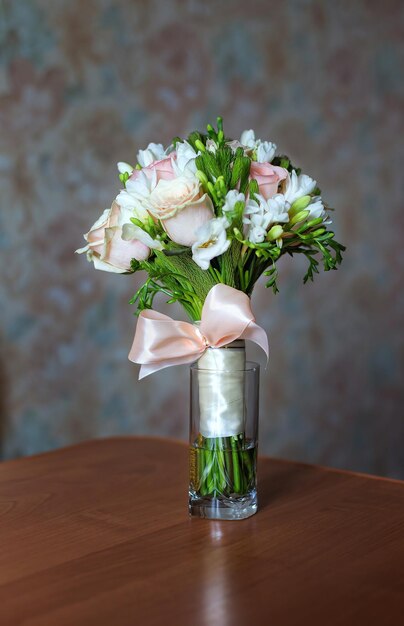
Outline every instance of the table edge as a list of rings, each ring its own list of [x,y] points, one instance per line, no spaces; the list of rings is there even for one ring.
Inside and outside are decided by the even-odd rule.
[[[56,455],[61,452],[80,447],[91,447],[110,442],[129,441],[131,440],[159,442],[170,445],[174,444],[183,447],[188,447],[188,443],[184,440],[168,437],[149,435],[117,435],[105,437],[101,437],[85,440],[69,445],[35,454],[2,461],[0,463],[0,468],[6,465],[9,467],[12,465],[49,456]],[[272,461],[285,464],[299,466],[303,468],[341,474],[356,477],[397,484],[404,486],[404,480],[345,469],[336,468],[317,464],[271,456],[259,455],[259,459]]]

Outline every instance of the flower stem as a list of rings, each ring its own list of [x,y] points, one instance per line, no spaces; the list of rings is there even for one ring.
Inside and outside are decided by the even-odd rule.
[[[255,465],[256,451],[249,444],[243,433],[235,436],[208,438],[199,435],[191,449],[190,461],[191,471],[191,484],[200,497],[240,497],[249,492],[255,486]]]

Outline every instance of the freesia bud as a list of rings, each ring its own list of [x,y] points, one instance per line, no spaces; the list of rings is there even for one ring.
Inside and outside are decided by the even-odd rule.
[[[310,195],[306,195],[299,198],[292,203],[291,207],[291,211],[295,214],[307,208],[311,200],[311,196]]]
[[[321,217],[308,221],[306,227],[309,228],[310,228],[319,224],[323,222],[323,218]]]
[[[306,219],[310,212],[309,210],[303,210],[296,214],[290,221],[290,225],[293,225]]]
[[[213,184],[209,181],[207,184],[207,187],[215,202],[218,203],[218,198]]]
[[[326,230],[325,228],[321,228],[314,231],[315,232],[310,233],[312,237],[317,237],[323,234]]]
[[[278,225],[275,225],[268,231],[267,236],[267,240],[269,241],[273,241],[279,238],[283,234],[283,230],[282,226]]]
[[[297,232],[302,233],[304,233],[310,230],[310,229],[323,223],[323,219],[324,218],[320,217],[311,220],[302,224],[297,230]]]
[[[196,173],[196,175],[199,180],[202,184],[207,185],[208,181],[208,179],[206,175],[203,171],[199,170],[197,170]]]
[[[195,147],[202,152],[205,152],[206,150],[206,148],[204,144],[198,138],[195,142]]]

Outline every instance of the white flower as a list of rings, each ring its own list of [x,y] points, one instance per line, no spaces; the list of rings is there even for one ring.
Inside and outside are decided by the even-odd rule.
[[[227,237],[226,229],[229,225],[225,217],[211,219],[198,229],[196,233],[197,240],[192,246],[192,258],[202,270],[207,270],[212,259],[224,253],[229,247],[231,242]]]
[[[139,150],[137,157],[139,163],[142,167],[146,167],[155,161],[161,160],[166,156],[164,148],[162,144],[150,143],[145,150]]]
[[[266,200],[268,211],[271,217],[271,225],[275,223],[287,223],[289,219],[288,211],[290,207],[290,204],[282,194],[278,194]]]
[[[241,147],[242,148],[246,148],[237,140],[233,140],[226,142],[226,145],[231,148],[232,152],[236,152],[237,149]]]
[[[119,173],[124,174],[122,173],[127,173],[130,175],[133,171],[134,168],[129,164],[125,162],[119,162],[118,161],[117,166]]]
[[[285,180],[283,194],[290,204],[293,204],[293,202],[303,196],[308,195],[312,193],[316,187],[316,181],[311,178],[307,175],[303,174],[297,175],[295,170],[292,171]]]
[[[270,221],[270,217],[266,214],[257,212],[252,214],[247,219],[246,217],[245,222],[248,226],[247,236],[249,241],[253,243],[262,243],[265,239],[268,228]]]
[[[267,210],[267,205],[264,198],[261,196],[257,196],[257,201],[253,200],[249,200],[245,208],[243,222],[247,227],[247,238],[253,243],[260,243],[264,241],[268,227],[269,227],[271,217]]]
[[[160,240],[155,240],[145,231],[141,228],[132,223],[125,223],[122,229],[122,240],[127,241],[136,240],[141,242],[150,248],[160,250],[164,249]]]
[[[215,141],[209,138],[206,142],[206,149],[210,152],[215,154],[218,148],[218,147]]]
[[[222,208],[223,214],[231,213],[234,211],[236,203],[239,202],[245,202],[245,194],[241,193],[236,189],[231,190],[226,194],[225,203]]]
[[[275,155],[276,150],[277,146],[273,143],[268,141],[263,141],[258,138],[256,140],[254,130],[250,129],[251,130],[245,130],[241,135],[240,142],[243,146],[251,151],[255,152],[257,162],[262,163],[267,162],[271,162]]]
[[[311,203],[307,206],[307,210],[309,210],[309,219],[317,219],[321,217],[326,225],[333,223],[328,217],[328,213],[327,215],[321,196],[317,196],[312,198]]]
[[[275,155],[276,150],[277,146],[274,143],[266,141],[261,142],[258,139],[258,143],[256,151],[257,162],[262,163],[267,162],[271,162]]]
[[[240,142],[243,146],[254,149],[256,146],[255,134],[254,130],[250,129],[251,130],[246,130],[242,132],[240,139]]]
[[[256,200],[249,200],[245,209],[243,221],[247,228],[247,238],[253,243],[260,243],[264,241],[268,230],[273,224],[286,223],[289,221],[288,209],[291,207],[282,194],[278,194],[273,197],[266,200],[262,195],[256,195]]]
[[[152,190],[156,185],[156,175],[148,177],[141,171],[135,180],[129,179],[126,183],[126,188],[120,191],[116,198],[117,203],[121,206],[121,209],[129,214],[130,212],[130,217],[134,217],[143,222],[147,221],[148,217],[148,213],[146,209],[143,205],[143,201],[149,197]]]
[[[175,173],[179,176],[184,176],[195,177],[196,167],[195,160],[199,153],[195,151],[191,145],[187,141],[177,143],[176,152],[176,158],[173,162],[173,168]]]

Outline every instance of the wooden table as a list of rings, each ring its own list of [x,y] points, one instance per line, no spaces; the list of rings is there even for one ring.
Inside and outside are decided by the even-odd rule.
[[[94,441],[30,458],[3,463],[0,468],[0,626],[83,626],[184,626],[288,626],[292,625],[397,626],[404,623],[404,483],[261,457],[259,464],[260,512],[244,521],[220,522],[187,518],[187,446],[178,442],[144,438],[121,438]]]

